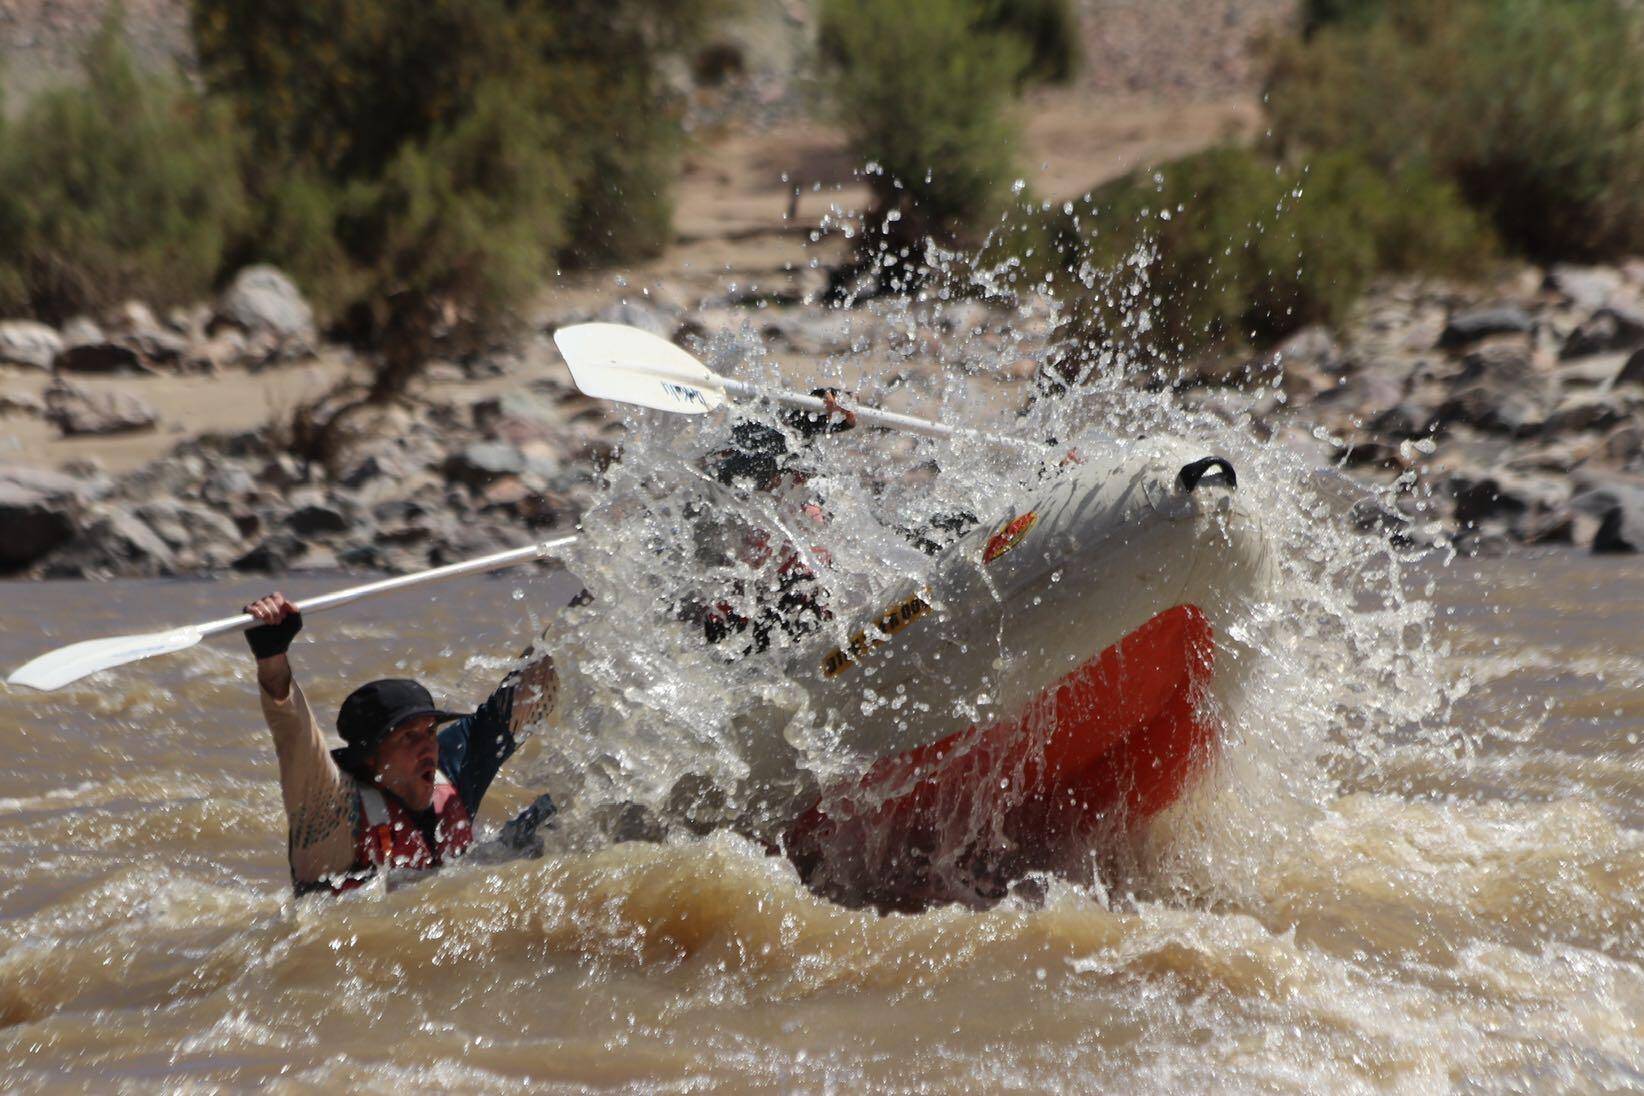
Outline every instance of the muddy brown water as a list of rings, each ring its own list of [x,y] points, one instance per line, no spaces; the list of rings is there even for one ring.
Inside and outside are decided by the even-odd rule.
[[[1296,766],[1324,767],[1330,795],[1296,817],[1277,818],[1243,900],[1182,887],[1136,895],[1050,881],[1043,899],[888,916],[834,906],[804,891],[789,865],[726,833],[663,845],[628,843],[525,861],[463,864],[417,886],[330,902],[289,898],[274,758],[256,710],[250,660],[237,637],[108,674],[50,695],[0,689],[0,1075],[3,1089],[527,1090],[532,1089],[1005,1091],[1639,1091],[1644,1081],[1644,562],[1557,553],[1432,565],[1444,671],[1469,683],[1451,716],[1457,733],[1396,740],[1355,764],[1298,757]],[[563,602],[566,575],[480,579],[314,618],[294,654],[323,721],[352,683],[391,672],[425,677],[445,699],[478,699],[532,628],[523,606]],[[241,580],[10,585],[0,590],[0,667],[72,640],[211,618],[262,591]],[[481,816],[493,828],[533,795],[533,741],[504,773]],[[344,583],[310,577],[282,584],[295,597]]]

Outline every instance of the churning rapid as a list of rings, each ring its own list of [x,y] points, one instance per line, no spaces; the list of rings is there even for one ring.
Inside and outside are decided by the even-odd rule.
[[[505,771],[479,823],[488,832],[543,789],[563,808],[540,860],[480,856],[417,885],[320,902],[290,898],[275,767],[243,647],[225,642],[98,677],[47,697],[0,690],[0,740],[12,761],[0,778],[0,1036],[7,1087],[262,1084],[391,1090],[414,1084],[496,1091],[542,1087],[897,1089],[1580,1091],[1644,1087],[1644,761],[1644,654],[1637,645],[1644,575],[1639,563],[1554,554],[1471,561],[1398,548],[1342,519],[1388,502],[1251,434],[1246,418],[1186,411],[1165,392],[1144,392],[1116,373],[1027,405],[993,379],[996,350],[937,329],[942,313],[917,304],[900,315],[909,341],[944,337],[955,367],[938,375],[850,357],[820,378],[860,399],[1045,444],[1022,448],[854,430],[803,441],[757,406],[693,418],[638,414],[564,574],[484,580],[315,622],[291,655],[323,722],[354,683],[393,672],[424,678],[450,707],[478,700],[534,634],[562,667],[560,710]],[[1236,467],[1238,504],[1261,523],[1269,571],[1217,639],[1243,666],[1237,688],[1216,698],[1219,741],[1181,802],[1080,860],[991,887],[938,857],[918,896],[895,898],[843,882],[808,888],[788,858],[756,768],[778,739],[806,788],[859,777],[872,761],[794,680],[795,652],[849,644],[859,624],[934,579],[943,543],[1004,524],[1074,450],[1084,461],[1156,438],[1177,438]],[[11,587],[0,656],[10,666],[59,643],[219,615],[260,592],[241,581]],[[741,420],[783,429],[778,458],[804,471],[799,492],[752,490],[717,473]],[[777,380],[752,331],[705,346],[707,365],[744,379]],[[974,721],[987,720],[1003,664],[964,684]],[[861,715],[909,702],[862,675]],[[820,594],[783,575],[784,544],[797,550]],[[283,588],[297,599],[333,584],[307,578]]]

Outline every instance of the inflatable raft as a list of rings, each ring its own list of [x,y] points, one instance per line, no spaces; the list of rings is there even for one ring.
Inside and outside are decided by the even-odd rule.
[[[780,844],[812,886],[823,892],[894,906],[975,892],[988,897],[1025,872],[1063,867],[1175,804],[1215,755],[1219,740],[1218,709],[1249,659],[1228,633],[1269,579],[1268,545],[1259,525],[1239,502],[1236,470],[1226,461],[1179,442],[1149,442],[1059,471],[1025,501],[978,528],[943,552],[931,582],[902,590],[867,620],[798,656],[788,672],[803,685],[831,752],[862,760],[857,776],[817,785],[790,806]]]

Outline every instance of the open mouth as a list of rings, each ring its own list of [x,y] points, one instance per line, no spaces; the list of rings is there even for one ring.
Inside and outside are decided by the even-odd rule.
[[[418,774],[422,781],[432,785],[435,781],[436,770],[434,766],[429,766],[419,770]]]

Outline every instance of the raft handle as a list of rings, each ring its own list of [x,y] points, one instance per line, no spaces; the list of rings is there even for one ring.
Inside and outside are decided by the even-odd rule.
[[[1224,482],[1230,488],[1238,486],[1236,472],[1231,463],[1221,457],[1211,456],[1184,465],[1180,470],[1178,478],[1185,491],[1191,494],[1208,475],[1221,475],[1217,482]]]

